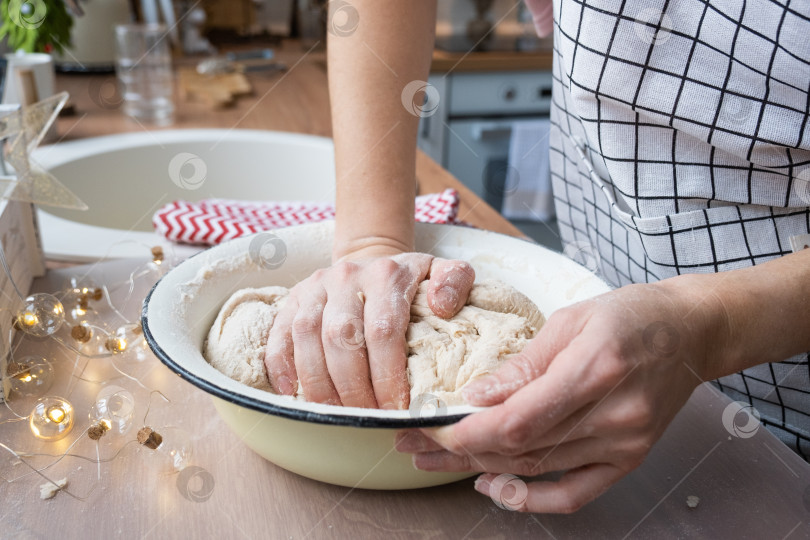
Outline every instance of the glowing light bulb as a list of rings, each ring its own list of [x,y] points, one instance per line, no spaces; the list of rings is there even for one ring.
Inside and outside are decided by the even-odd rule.
[[[87,280],[74,277],[70,279],[66,289],[60,295],[67,314],[67,318],[71,323],[78,324],[85,322],[87,317],[92,314],[95,310],[91,305],[91,301],[100,301],[103,297],[103,289],[97,286],[93,283]]]
[[[94,316],[98,316],[95,310],[88,305],[84,304],[74,304],[67,302],[65,304],[66,314],[65,318],[67,323],[72,326],[81,325],[86,325],[92,323]]]
[[[128,323],[118,328],[113,336],[109,337],[106,342],[105,347],[114,354],[120,354],[135,346],[142,337],[142,329],[140,323]]]
[[[71,309],[71,314],[74,319],[81,319],[85,317],[90,309],[89,305],[86,303],[80,303]]]
[[[39,396],[45,393],[50,387],[54,378],[54,371],[52,365],[45,358],[34,356],[27,356],[18,361],[10,362],[7,368],[7,373],[12,391],[17,393],[22,396]]]
[[[45,337],[53,334],[59,329],[64,321],[64,309],[62,303],[53,295],[46,293],[38,293],[27,297],[23,302],[23,306],[18,311],[15,320],[15,327],[25,333],[37,337]]]
[[[67,411],[63,407],[62,405],[54,405],[46,409],[46,417],[52,422],[57,424],[61,424],[65,419],[67,415]]]
[[[163,262],[164,258],[164,254],[163,250],[161,246],[155,246],[151,248],[151,252],[153,257],[153,264],[159,265]]]
[[[53,441],[61,439],[71,431],[74,423],[74,411],[71,403],[61,397],[49,396],[38,399],[29,417],[29,425],[32,432],[37,438],[47,441]]]
[[[127,346],[127,341],[123,337],[115,336],[111,336],[107,341],[105,345],[108,351],[112,352],[114,354],[118,354],[122,353],[126,350]]]
[[[87,300],[91,299],[96,301],[101,300],[103,293],[102,288],[93,282],[85,278],[71,277],[67,285],[67,293],[74,302],[83,298]]]
[[[94,404],[91,408],[89,415],[89,421],[104,424],[107,429],[119,434],[125,434],[131,428],[135,407],[135,401],[131,392],[119,386],[111,385],[103,388],[99,393]]]

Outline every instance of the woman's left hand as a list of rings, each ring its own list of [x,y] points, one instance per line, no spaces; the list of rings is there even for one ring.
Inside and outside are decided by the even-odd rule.
[[[400,432],[396,449],[413,454],[416,468],[434,471],[482,471],[474,489],[497,500],[502,481],[493,482],[501,472],[532,477],[554,471],[566,471],[558,481],[531,481],[516,500],[502,501],[510,508],[528,512],[571,513],[597,497],[642,462],[652,447],[704,377],[707,359],[714,358],[728,332],[728,320],[720,302],[713,301],[711,292],[700,290],[704,282],[689,275],[657,283],[628,286],[555,312],[523,352],[509,361],[496,373],[469,384],[463,393],[469,404],[492,407],[469,416],[451,426]]]

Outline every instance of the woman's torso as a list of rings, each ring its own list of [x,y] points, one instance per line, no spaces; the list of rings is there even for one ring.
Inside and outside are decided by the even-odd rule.
[[[558,220],[566,253],[596,270],[614,286],[658,280],[689,272],[715,272],[755,265],[791,252],[791,242],[810,234],[810,126],[808,120],[810,77],[810,4],[786,7],[777,1],[638,0],[625,2],[560,0],[554,4],[555,82],[552,114],[551,171]],[[777,364],[765,364],[718,381],[732,398],[752,404],[781,439],[806,456],[810,454],[810,376],[806,354]]]

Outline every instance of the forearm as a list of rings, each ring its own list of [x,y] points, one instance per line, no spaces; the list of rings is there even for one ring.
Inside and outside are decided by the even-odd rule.
[[[709,331],[705,336],[707,353],[700,370],[706,379],[714,379],[761,363],[781,361],[810,349],[810,250],[804,250],[766,263],[745,269],[706,275],[682,276],[671,280],[683,294],[693,296],[695,309],[685,317],[685,324],[709,322]]]
[[[360,253],[367,256],[390,254],[413,249],[416,135],[419,119],[402,105],[402,91],[410,81],[427,79],[433,46],[436,0],[422,0],[418,2],[367,0],[352,0],[351,6],[357,10],[358,24],[356,31],[347,36],[328,35],[329,86],[335,147],[336,185],[336,228],[333,259]]]

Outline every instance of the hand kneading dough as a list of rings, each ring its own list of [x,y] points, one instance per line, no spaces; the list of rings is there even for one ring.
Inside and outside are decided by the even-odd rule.
[[[455,317],[448,320],[435,316],[427,305],[427,281],[420,284],[411,309],[411,320],[407,331],[408,357],[408,372],[412,401],[424,394],[431,394],[448,405],[462,404],[461,388],[473,379],[492,372],[505,360],[522,349],[546,321],[532,301],[510,286],[498,281],[491,280],[477,283],[472,288],[468,302]],[[289,291],[282,287],[267,287],[258,289],[243,289],[233,294],[222,308],[208,334],[203,353],[211,365],[233,379],[256,388],[272,391],[263,362],[267,335]]]

